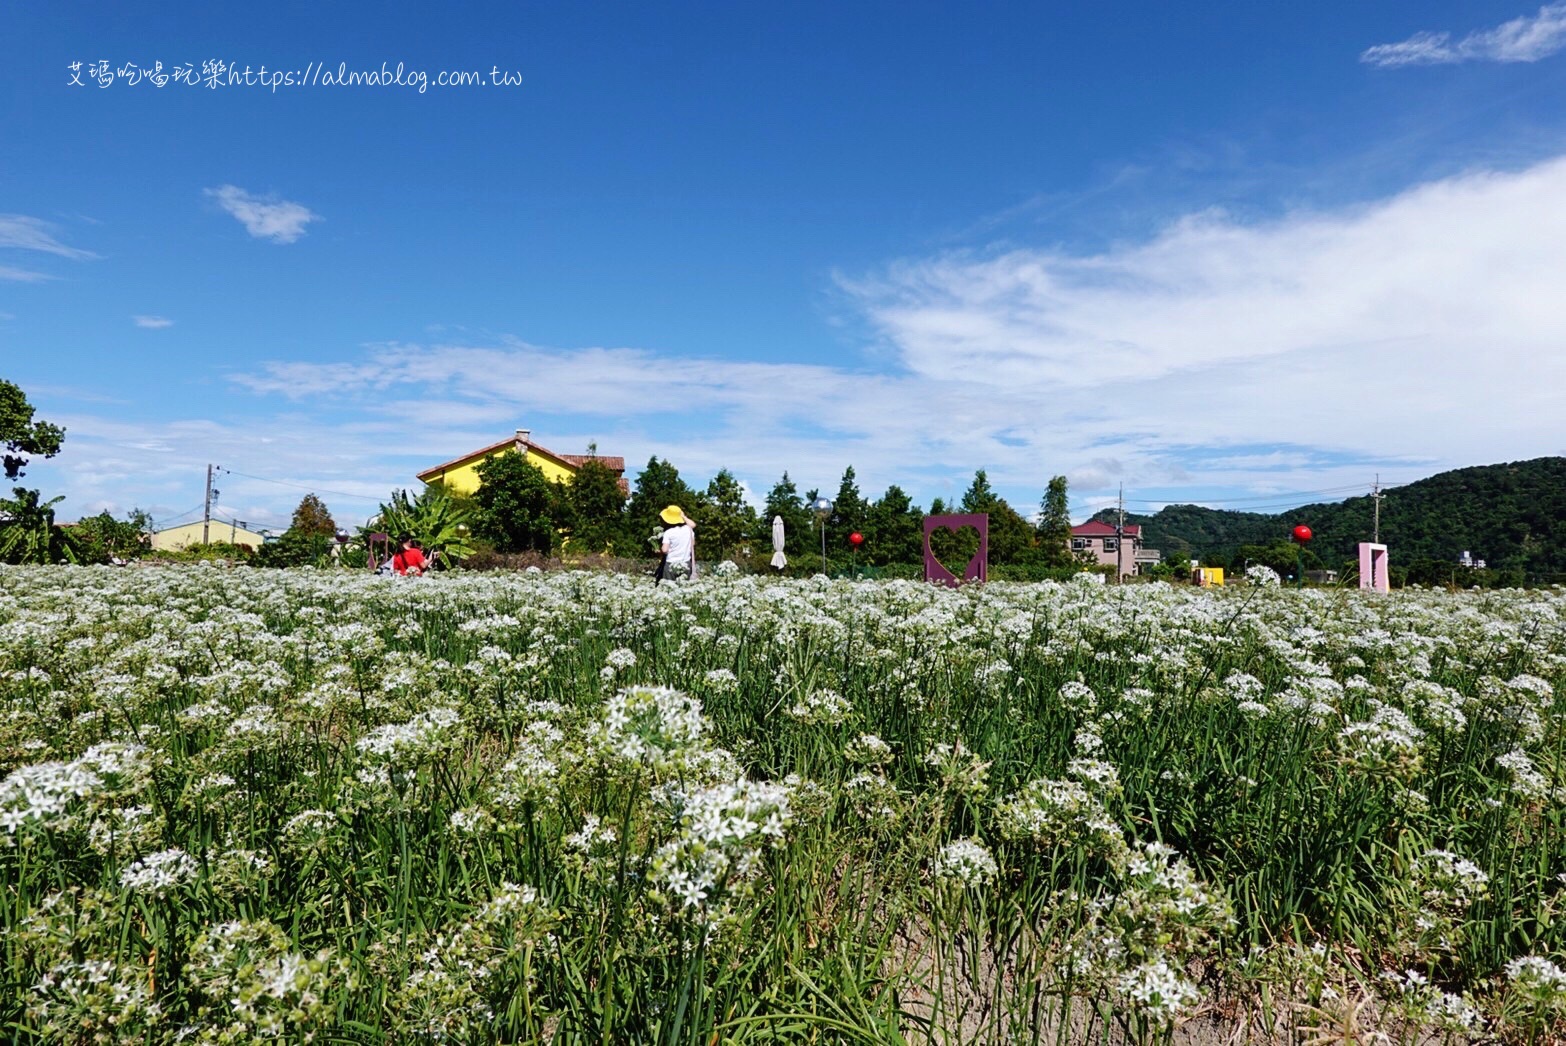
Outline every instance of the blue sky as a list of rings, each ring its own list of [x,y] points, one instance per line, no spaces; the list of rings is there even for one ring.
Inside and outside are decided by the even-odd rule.
[[[669,457],[698,485],[725,465],[762,494],[786,467],[802,486],[832,489],[849,463],[870,496],[897,482],[922,501],[959,495],[979,466],[1018,507],[1034,506],[1051,474],[1068,474],[1078,516],[1125,488],[1138,509],[1175,500],[1274,508],[1470,464],[1566,453],[1558,390],[1566,386],[1566,255],[1566,4],[809,4],[544,5],[353,4],[12,6],[0,19],[0,367],[68,432],[65,453],[30,469],[28,483],[68,496],[63,515],[144,506],[166,521],[199,503],[206,462],[224,465],[222,514],[282,523],[304,489],[318,489],[341,519],[358,520],[421,469],[525,427],[554,450]],[[469,70],[520,75],[513,86],[252,86],[93,82],[92,64],[195,67],[213,59],[254,70]]]

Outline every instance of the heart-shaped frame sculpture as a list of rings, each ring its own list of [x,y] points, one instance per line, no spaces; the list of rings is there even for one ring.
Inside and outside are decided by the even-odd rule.
[[[968,514],[925,516],[923,538],[925,580],[954,587],[968,581],[987,581],[988,537],[988,515],[981,514]],[[979,540],[977,550],[965,567],[961,579],[951,572],[934,554],[931,547],[931,535],[938,530],[950,530],[955,534],[970,526],[977,532]]]

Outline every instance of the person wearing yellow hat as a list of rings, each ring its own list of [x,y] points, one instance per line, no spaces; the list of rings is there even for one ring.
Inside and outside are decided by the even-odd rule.
[[[659,579],[666,577],[673,580],[695,576],[694,524],[678,505],[669,505],[658,514],[665,527],[662,537],[661,550],[663,561],[660,566]]]

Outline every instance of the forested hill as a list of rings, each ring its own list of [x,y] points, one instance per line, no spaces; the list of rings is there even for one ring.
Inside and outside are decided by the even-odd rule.
[[[1495,570],[1522,571],[1532,579],[1555,580],[1566,574],[1566,457],[1546,457],[1520,462],[1472,467],[1446,472],[1400,487],[1386,489],[1381,508],[1381,536],[1396,564],[1428,560],[1452,562],[1466,549]],[[1325,566],[1337,566],[1354,555],[1357,542],[1372,540],[1373,499],[1367,495],[1337,503],[1309,505],[1277,514],[1241,512],[1173,504],[1152,515],[1127,515],[1126,522],[1144,525],[1144,545],[1164,551],[1184,550],[1206,562],[1228,562],[1243,545],[1271,545],[1286,539],[1296,523],[1307,523],[1316,535],[1310,546]],[[1113,523],[1114,510],[1106,510],[1093,517]]]

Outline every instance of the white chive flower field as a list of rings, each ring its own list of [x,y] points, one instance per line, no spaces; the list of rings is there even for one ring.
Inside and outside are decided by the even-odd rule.
[[[725,572],[685,585],[590,573],[450,575],[415,581],[328,571],[0,567],[0,1039],[25,1043],[597,1043],[1201,1041],[1563,1041],[1566,1015],[1566,591],[1355,592],[996,583],[953,591],[918,583],[764,579]]]

